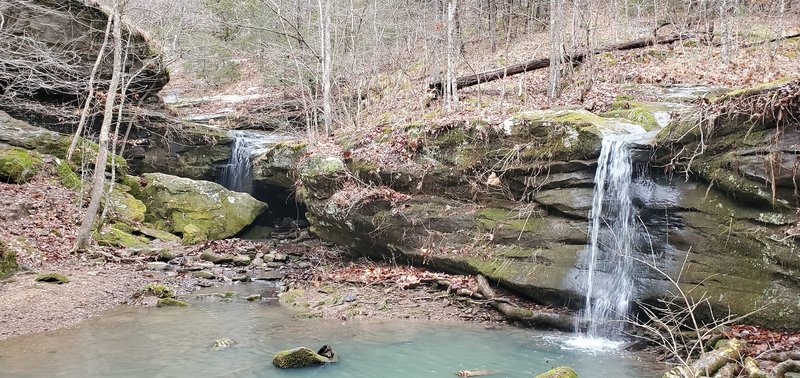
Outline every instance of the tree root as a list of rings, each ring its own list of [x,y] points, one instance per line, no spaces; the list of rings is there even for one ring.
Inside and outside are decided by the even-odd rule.
[[[488,281],[483,275],[477,275],[476,279],[478,287],[478,291],[490,302],[492,306],[505,316],[508,320],[518,322],[530,327],[556,329],[564,331],[574,331],[574,319],[570,315],[550,313],[538,312],[523,308],[512,304],[507,300],[502,298],[498,298]]]

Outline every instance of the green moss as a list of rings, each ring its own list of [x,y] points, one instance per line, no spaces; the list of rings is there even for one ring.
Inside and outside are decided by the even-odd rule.
[[[487,208],[477,211],[475,221],[485,229],[506,228],[517,231],[524,232],[534,231],[541,228],[544,221],[541,217],[523,217],[516,211],[510,211],[505,209],[491,208]]]
[[[655,116],[653,107],[646,103],[630,101],[615,101],[612,105],[610,111],[602,114],[603,117],[625,119],[641,126],[648,131],[656,130],[660,126]]]
[[[274,356],[272,362],[274,365],[280,368],[299,368],[320,365],[331,362],[335,362],[335,358],[332,360],[319,355],[309,348],[301,347],[278,352]]]
[[[534,378],[578,378],[577,373],[572,368],[565,366],[561,366],[563,367],[558,367],[538,375]]]
[[[144,295],[152,295],[162,299],[167,298],[171,298],[175,297],[175,293],[173,289],[166,285],[162,284],[155,283],[151,283],[143,287],[138,291],[137,295],[141,296]]]
[[[128,248],[143,248],[149,246],[149,240],[145,237],[132,234],[133,229],[123,224],[114,224],[94,233],[94,239],[101,245]]]
[[[34,175],[40,171],[42,166],[42,158],[38,153],[17,147],[4,147],[0,146],[0,180],[13,182],[20,184],[24,183],[31,179]]]
[[[183,228],[182,236],[181,240],[183,244],[188,245],[192,245],[201,243],[207,241],[208,237],[205,232],[198,227],[193,224],[186,224]]]
[[[798,77],[791,76],[785,77],[778,80],[761,84],[751,87],[733,90],[719,96],[715,97],[710,100],[713,103],[719,103],[733,100],[737,98],[741,98],[777,89],[796,80],[800,80]]]
[[[78,189],[81,185],[81,180],[79,176],[75,173],[65,161],[59,159],[57,161],[56,172],[62,185],[69,189]]]
[[[70,145],[72,137],[67,135],[57,135],[44,133],[31,140],[31,144],[37,151],[41,153],[55,156],[61,159],[65,159]],[[95,143],[84,138],[80,138],[72,157],[72,160],[68,162],[74,170],[81,167],[83,158],[91,165],[95,164],[96,157],[99,151],[99,146]],[[107,170],[111,165],[113,160],[114,167],[118,175],[125,175],[129,170],[126,160],[121,156],[117,155],[107,157]]]
[[[108,197],[104,199],[104,205],[109,207],[110,212],[112,219],[129,224],[142,223],[145,219],[146,207],[143,202],[139,200],[127,192],[129,188],[122,185],[115,184]]]
[[[141,193],[141,185],[140,178],[136,176],[128,175],[122,175],[120,178],[120,183],[125,186],[129,188],[128,192],[135,197],[139,196]]]
[[[305,295],[305,291],[300,289],[293,289],[286,292],[279,294],[279,302],[287,304],[294,304],[297,300],[301,298]]]
[[[156,307],[188,307],[192,305],[190,303],[173,298],[162,298],[157,301]]]
[[[0,239],[0,279],[7,277],[13,273],[18,267],[16,259],[16,253],[8,249],[5,243]]]
[[[35,281],[40,282],[45,282],[49,283],[60,284],[69,283],[70,281],[68,277],[62,274],[53,272],[51,273],[47,273],[38,275],[35,279]]]

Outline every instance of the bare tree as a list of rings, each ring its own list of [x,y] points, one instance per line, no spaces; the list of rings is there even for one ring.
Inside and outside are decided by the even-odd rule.
[[[98,143],[98,151],[95,163],[90,201],[83,220],[78,232],[74,248],[75,251],[84,251],[89,247],[94,223],[104,190],[105,182],[105,169],[108,157],[110,128],[113,120],[117,93],[123,73],[121,19],[121,5],[118,0],[115,0],[113,6],[113,40],[114,44],[113,53],[113,71],[105,102],[103,117]]]
[[[549,78],[548,97],[551,101],[555,99],[560,95],[561,75],[561,67],[563,59],[563,45],[562,41],[563,15],[563,5],[562,0],[550,0],[550,33],[551,39],[550,68]]]

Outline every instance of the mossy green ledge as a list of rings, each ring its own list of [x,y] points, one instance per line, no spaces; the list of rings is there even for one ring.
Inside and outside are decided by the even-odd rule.
[[[144,183],[139,198],[147,207],[145,220],[173,233],[184,236],[191,234],[191,242],[201,242],[205,238],[217,240],[231,237],[250,224],[267,208],[266,204],[245,193],[233,192],[216,183],[179,177],[159,173],[143,174]]]
[[[42,159],[40,155],[34,151],[29,151],[19,147],[13,147],[0,144],[0,180],[21,184],[26,182],[31,179],[34,175],[40,171],[42,167]]]

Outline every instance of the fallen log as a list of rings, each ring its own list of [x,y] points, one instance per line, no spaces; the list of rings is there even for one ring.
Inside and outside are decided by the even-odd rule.
[[[460,77],[456,79],[457,88],[460,89],[509,77],[514,75],[548,67],[550,63],[550,57],[532,60],[518,64],[498,69]],[[612,51],[623,51],[663,44],[669,44],[681,40],[688,39],[690,36],[683,34],[674,34],[672,35],[654,38],[650,37],[635,40],[588,51],[576,52],[566,56],[565,61],[574,65],[580,64],[589,56]],[[429,83],[429,90],[438,95],[443,94],[444,81]]]
[[[784,378],[787,373],[791,372],[800,373],[800,361],[794,360],[789,360],[782,362],[774,367],[772,371],[772,377],[777,378]]]
[[[702,377],[701,376],[711,377],[727,364],[741,360],[741,356],[744,351],[745,344],[738,340],[731,340],[726,346],[703,354],[700,358],[695,361],[689,366],[680,366],[675,368],[664,374],[664,378]]]
[[[537,312],[513,305],[509,301],[502,298],[498,298],[485,276],[479,275],[476,278],[478,290],[485,298],[491,302],[492,306],[505,316],[509,320],[519,322],[530,327],[556,329],[564,331],[574,331],[574,320],[572,316],[561,314]]]

